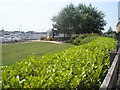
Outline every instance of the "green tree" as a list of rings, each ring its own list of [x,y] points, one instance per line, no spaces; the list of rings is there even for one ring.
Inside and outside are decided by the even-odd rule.
[[[112,28],[110,26],[107,32],[107,34],[109,34],[113,32]]]
[[[104,33],[104,36],[111,37],[111,38],[115,38],[115,31],[112,31],[114,30],[110,27],[112,26],[110,26],[107,32]]]
[[[59,15],[53,16],[52,20],[53,22],[53,28],[55,28],[60,32],[62,33],[71,35],[73,33],[79,34],[82,33],[80,34],[85,33],[101,33],[102,29],[103,30],[105,29],[103,28],[106,24],[105,19],[104,21],[104,17],[105,15],[95,7],[92,7],[91,3],[89,6],[87,6],[83,4],[79,4],[78,6],[73,6],[75,5],[71,4],[69,5],[68,5],[62,9],[61,10],[58,14]]]
[[[62,12],[59,12],[57,16],[53,16],[52,20],[54,23],[53,24],[53,28],[57,29],[59,32],[64,33],[64,35],[65,37],[65,34],[70,33],[73,31],[73,18],[75,17],[73,17],[75,10],[74,6],[72,5],[74,4],[69,4],[71,5],[67,6],[60,11]]]

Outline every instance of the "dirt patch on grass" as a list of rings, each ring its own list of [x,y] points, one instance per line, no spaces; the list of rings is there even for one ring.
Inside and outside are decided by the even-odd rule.
[[[43,42],[47,42],[59,44],[63,44],[64,42],[53,41],[49,41],[39,40],[31,40],[31,42],[37,42],[35,41],[39,42],[37,41]]]

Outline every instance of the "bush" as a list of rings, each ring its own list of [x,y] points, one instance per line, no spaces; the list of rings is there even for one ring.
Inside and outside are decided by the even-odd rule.
[[[70,39],[71,40],[66,40],[65,43],[72,43],[74,41]]]
[[[45,40],[52,41],[54,39],[50,36],[45,37],[47,36],[45,36],[41,36],[40,40]]]
[[[57,88],[74,89],[72,88],[81,89],[98,89],[102,81],[104,76],[108,69],[110,65],[109,64],[109,50],[115,48],[115,40],[111,38],[99,37],[95,40],[93,40],[93,41],[83,45],[73,47],[69,49],[58,53],[52,56],[50,55],[46,55],[41,57],[31,56],[30,55],[29,59],[24,59],[24,60],[20,62],[15,62],[17,63],[11,66],[3,66],[2,69],[2,84],[3,88],[46,88],[44,89],[53,88]]]
[[[95,39],[95,38],[93,39],[93,35],[95,37],[99,36],[98,34],[95,33],[90,33],[90,34],[74,34],[74,35],[72,35],[71,39],[70,39],[70,43],[74,44],[74,45],[81,45],[81,44],[84,44],[89,42]],[[88,39],[85,39],[85,38],[88,38]],[[89,38],[90,38],[90,39]],[[85,39],[85,40],[84,39]],[[67,41],[68,41],[68,40]]]
[[[92,41],[93,40],[97,39],[97,37],[99,37],[94,34],[83,34],[85,35],[80,35],[76,38],[74,39],[76,40],[73,40],[72,44],[77,45],[81,45]]]
[[[40,40],[46,40],[48,38],[46,36],[42,36],[41,35]]]
[[[72,39],[74,40],[79,37],[79,34],[73,34],[71,38]]]
[[[115,33],[112,33],[107,36],[107,37],[114,38],[115,38]]]
[[[49,36],[48,36],[46,40],[51,41],[53,40],[53,38]]]
[[[78,44],[83,40],[79,38],[79,37],[77,38],[74,40],[73,40],[72,44],[76,45],[80,45]]]
[[[82,39],[80,43],[77,44],[80,45],[88,43],[98,38],[98,36],[89,36],[87,37],[83,39]]]
[[[66,41],[70,39],[69,37],[54,37],[53,40],[56,41]]]

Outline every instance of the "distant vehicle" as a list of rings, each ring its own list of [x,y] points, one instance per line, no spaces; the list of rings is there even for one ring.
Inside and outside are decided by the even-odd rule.
[[[21,38],[13,36],[7,35],[3,36],[5,37],[0,37],[0,42],[3,43],[12,43],[17,42],[21,40]]]

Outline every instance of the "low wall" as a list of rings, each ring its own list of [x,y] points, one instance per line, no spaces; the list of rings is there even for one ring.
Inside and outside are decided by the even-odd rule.
[[[105,78],[103,81],[102,85],[100,87],[99,90],[113,90],[113,89],[116,89],[116,85],[117,85],[118,73],[119,70],[118,71],[119,63],[120,63],[120,47],[117,53],[116,52],[115,53],[113,53],[115,55],[111,56],[111,66],[110,69],[108,70],[108,72]],[[115,56],[115,58],[113,58]],[[116,55],[115,54],[116,53]],[[112,60],[113,59],[113,60]]]

